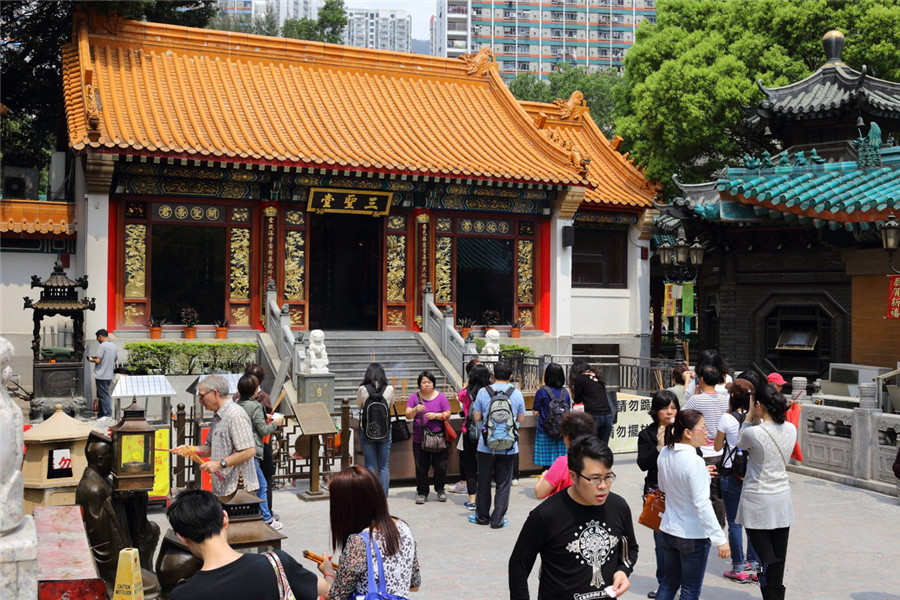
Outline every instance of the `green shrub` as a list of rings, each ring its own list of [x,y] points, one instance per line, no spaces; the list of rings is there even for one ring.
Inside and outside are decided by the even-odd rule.
[[[476,350],[479,354],[480,353],[486,344],[486,340],[483,338],[477,337],[473,340],[475,341]]]
[[[534,352],[533,349],[527,346],[515,344],[501,344],[500,347],[501,353],[505,351],[516,352],[522,352],[524,356],[533,356]]]
[[[133,375],[152,374],[189,375],[203,373],[230,372],[242,372],[246,365],[256,361],[258,347],[256,343],[227,343],[155,341],[129,342],[123,346],[129,352],[128,371]]]

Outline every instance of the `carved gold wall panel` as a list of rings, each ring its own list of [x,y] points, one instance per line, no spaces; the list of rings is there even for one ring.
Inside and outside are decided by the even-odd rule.
[[[452,237],[438,237],[436,242],[435,257],[435,269],[436,273],[435,280],[435,301],[439,303],[448,303],[452,302]]]
[[[241,299],[249,298],[250,276],[250,229],[234,228],[231,231],[230,249],[231,253],[230,298]]]
[[[303,306],[291,306],[289,312],[290,324],[293,326],[303,326],[305,323],[305,310]]]
[[[285,222],[290,225],[300,226],[304,225],[305,219],[303,211],[297,210],[288,210],[285,215]]]
[[[534,326],[534,314],[533,309],[529,308],[519,308],[519,320],[522,322],[524,327],[529,327]]]
[[[396,326],[401,327],[405,326],[405,309],[403,308],[392,307],[387,310],[387,325],[392,326]]]
[[[134,298],[146,298],[146,225],[140,224],[126,224],[125,229],[125,297]]]
[[[533,241],[529,240],[519,240],[517,246],[518,263],[517,276],[517,294],[518,302],[523,303],[530,303],[534,302],[533,288],[534,276],[534,270]]]
[[[387,302],[404,302],[406,299],[406,235],[387,235]]]
[[[144,304],[132,303],[125,303],[124,307],[125,319],[125,325],[141,325],[145,324],[145,312],[146,308]]]
[[[249,307],[244,305],[231,305],[231,321],[233,325],[249,325]]]
[[[304,291],[305,263],[304,231],[289,230],[285,234],[284,292],[284,299],[288,301],[300,301],[305,300]]]

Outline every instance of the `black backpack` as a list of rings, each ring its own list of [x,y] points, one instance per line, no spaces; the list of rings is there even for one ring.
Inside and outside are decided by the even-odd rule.
[[[568,411],[570,407],[564,396],[562,389],[557,396],[553,391],[553,389],[547,386],[542,386],[550,399],[546,417],[544,418],[542,426],[544,433],[549,437],[555,439],[562,439],[561,420],[564,413]]]
[[[466,431],[466,436],[470,442],[477,444],[481,423],[474,421],[473,412],[474,414],[475,399],[470,396],[470,405],[468,413],[465,417]],[[467,389],[467,394],[469,393]]]
[[[390,411],[388,404],[381,391],[376,389],[368,383],[365,387],[368,393],[368,397],[364,404],[362,411],[360,420],[361,432],[365,434],[370,441],[382,441],[389,438],[391,432]]]
[[[719,473],[723,476],[728,475],[732,475],[741,480],[745,479],[749,452],[736,447],[730,448],[726,439],[722,455],[722,459],[720,463]],[[738,422],[739,426],[744,422],[745,414],[736,411],[728,413]],[[731,466],[727,468],[720,466],[725,464],[726,459],[730,459]]]

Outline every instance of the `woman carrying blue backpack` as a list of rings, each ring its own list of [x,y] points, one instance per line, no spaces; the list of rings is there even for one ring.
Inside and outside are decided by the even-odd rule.
[[[571,409],[572,404],[570,395],[565,388],[565,373],[562,367],[556,363],[549,363],[545,370],[544,377],[544,385],[535,392],[533,407],[533,413],[537,418],[537,426],[533,458],[534,463],[546,470],[558,457],[567,453],[567,449],[563,440],[561,428],[562,415]]]

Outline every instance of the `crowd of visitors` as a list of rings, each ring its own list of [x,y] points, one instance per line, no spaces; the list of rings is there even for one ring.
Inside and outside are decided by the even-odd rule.
[[[732,563],[724,578],[740,583],[758,583],[764,600],[785,598],[784,573],[793,508],[786,467],[797,439],[796,427],[786,419],[790,403],[778,389],[787,383],[777,374],[766,379],[750,370],[733,377],[716,351],[704,351],[695,370],[679,364],[672,373],[674,387],[657,391],[650,400],[650,423],[637,436],[637,465],[644,471],[643,498],[664,494],[665,508],[657,525],[640,522],[653,528],[656,588],[648,598],[699,600],[711,549]],[[339,562],[322,557],[319,578],[281,550],[258,555],[239,554],[227,544],[228,516],[219,500],[233,493],[239,480],[261,498],[260,515],[275,529],[281,528],[267,501],[271,486],[264,471],[266,439],[283,423],[271,414],[271,399],[260,389],[261,369],[254,365],[239,379],[234,402],[228,397],[228,381],[214,374],[201,379],[197,392],[201,404],[214,414],[206,445],[175,448],[177,454],[211,456],[201,467],[212,475],[213,492],[183,491],[166,510],[174,532],[203,565],[200,571],[171,594],[175,600],[212,593],[217,598],[255,597],[264,598],[406,598],[422,584],[415,539],[408,523],[390,514],[387,499],[390,485],[391,419],[395,393],[379,363],[371,363],[356,394],[364,465],[354,465],[333,476],[329,482],[331,541]],[[614,598],[628,591],[639,551],[629,504],[612,490],[614,456],[608,445],[614,415],[601,370],[579,362],[571,366],[567,387],[564,367],[550,362],[531,406],[536,423],[533,463],[543,469],[533,488],[539,502],[522,526],[508,562],[510,599],[529,598],[528,577],[540,555],[538,598]],[[468,494],[469,522],[494,528],[506,527],[511,485],[519,452],[519,427],[527,412],[524,397],[512,380],[513,367],[502,359],[485,365],[475,360],[466,365],[467,383],[457,396],[462,424],[458,443],[450,430],[451,405],[430,372],[420,372],[404,413],[411,426],[416,483],[415,504],[427,502],[430,480],[439,502],[446,502],[448,456],[453,445],[458,449],[461,480],[451,491]]]

